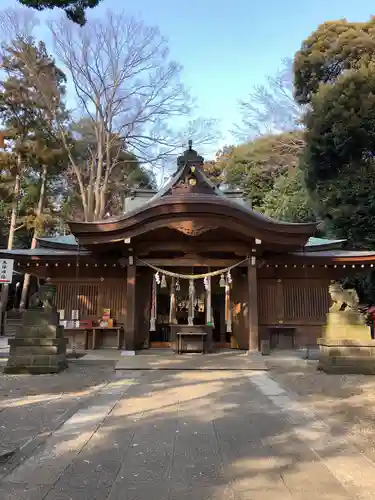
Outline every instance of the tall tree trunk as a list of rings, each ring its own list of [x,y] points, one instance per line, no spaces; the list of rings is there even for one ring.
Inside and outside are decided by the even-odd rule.
[[[100,124],[100,130],[98,134],[98,155],[96,177],[95,182],[94,195],[95,205],[94,216],[93,220],[98,221],[100,218],[100,207],[101,189],[103,189],[102,183],[103,169],[104,158],[102,124]]]
[[[41,180],[40,194],[37,208],[36,212],[36,216],[38,219],[42,215],[44,199],[46,186],[47,174],[47,166],[43,165]],[[26,306],[30,282],[31,275],[27,272],[24,277],[23,285],[20,302],[19,309],[24,310]],[[36,248],[38,233],[37,228],[35,228],[31,244],[31,250]]]
[[[98,220],[102,220],[105,216],[106,208],[106,203],[108,192],[108,186],[111,172],[113,168],[112,164],[110,135],[107,131],[105,138],[105,142],[106,146],[105,151],[106,160],[106,165],[103,182],[100,194]]]
[[[7,249],[12,249],[13,245],[14,235],[16,227],[17,211],[19,197],[20,193],[21,177],[21,153],[18,153],[17,160],[17,167],[14,188],[13,194],[12,209],[9,229],[8,242]],[[3,335],[4,333],[4,329],[3,320],[7,305],[9,293],[9,284],[4,284],[1,292],[0,309],[0,334]]]

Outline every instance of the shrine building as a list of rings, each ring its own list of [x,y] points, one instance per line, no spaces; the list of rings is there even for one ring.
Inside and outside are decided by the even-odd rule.
[[[114,347],[131,350],[174,347],[177,331],[206,331],[210,348],[227,347],[255,351],[259,349],[262,339],[270,339],[272,348],[296,348],[315,344],[322,333],[330,303],[328,292],[330,281],[339,279],[354,271],[364,271],[375,264],[375,252],[342,250],[345,241],[316,238],[317,223],[288,223],[274,220],[252,210],[239,191],[218,189],[205,175],[202,169],[204,160],[190,147],[177,159],[178,168],[168,183],[158,192],[150,190],[137,190],[125,200],[125,211],[121,216],[93,222],[69,222],[71,235],[38,239],[37,249],[29,250],[0,250],[0,258],[14,259],[14,271],[28,273],[56,287],[55,302],[67,335],[76,348]]]

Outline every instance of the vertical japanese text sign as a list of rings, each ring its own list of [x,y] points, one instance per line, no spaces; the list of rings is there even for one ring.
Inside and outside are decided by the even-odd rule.
[[[8,284],[12,282],[13,268],[14,261],[11,259],[0,259],[0,284]]]

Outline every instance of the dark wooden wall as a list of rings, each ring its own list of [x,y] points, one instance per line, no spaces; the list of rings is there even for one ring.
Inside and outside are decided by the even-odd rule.
[[[258,304],[260,337],[264,337],[268,326],[285,325],[295,327],[296,331],[296,345],[300,347],[316,343],[316,339],[321,336],[330,304],[330,300],[328,292],[329,283],[332,278],[329,271],[324,268],[296,269],[269,269],[260,270],[258,280]]]
[[[269,326],[288,325],[296,328],[296,345],[301,346],[315,343],[317,338],[321,336],[330,303],[328,292],[329,283],[332,278],[324,268],[306,269],[270,268],[258,269],[258,301],[259,333],[260,337],[264,336]],[[126,312],[126,280],[123,276],[117,279],[111,277],[103,281],[99,278],[80,279],[79,283],[75,283],[65,278],[56,278],[50,281],[57,285],[56,308],[65,310],[65,318],[70,320],[72,310],[79,308],[82,318],[99,318],[102,314],[103,308],[111,308],[113,319],[124,324]],[[232,330],[238,347],[248,349],[248,282],[246,268],[239,268],[232,271],[233,283],[231,295],[232,303]],[[146,268],[140,268],[137,272],[136,293],[136,310],[137,348],[141,347],[147,337],[149,329],[152,271]]]
[[[72,310],[79,309],[81,314],[81,319],[85,319],[93,317],[98,318],[102,316],[103,308],[110,308],[113,318],[120,323],[124,322],[126,311],[126,282],[122,279],[120,280],[107,280],[103,282],[99,281],[72,283],[60,282],[56,280],[52,282],[56,285],[56,307],[59,309],[64,309],[66,319],[70,319]]]
[[[126,312],[126,281],[123,279],[106,279],[102,282],[99,278],[81,279],[79,283],[69,282],[61,278],[52,280],[50,282],[56,285],[56,308],[65,310],[65,319],[71,320],[72,310],[77,309],[80,311],[80,319],[98,319],[102,316],[104,308],[110,308],[112,316],[117,323],[124,323]],[[115,331],[109,331],[102,337],[102,347],[115,347],[117,344],[117,335]],[[83,348],[84,337],[82,333],[76,331],[73,335],[77,348]],[[69,342],[69,346],[72,347],[72,336],[68,334]]]

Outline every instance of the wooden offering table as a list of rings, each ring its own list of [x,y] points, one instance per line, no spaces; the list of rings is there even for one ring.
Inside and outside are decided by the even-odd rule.
[[[73,339],[75,345],[75,337],[79,336],[79,343],[85,351],[89,349],[89,340],[92,339],[91,345],[91,349],[98,349],[99,347],[100,341],[106,332],[116,332],[117,336],[116,343],[116,348],[120,350],[123,348],[123,325],[119,325],[112,327],[103,327],[97,326],[82,328],[83,327],[78,328],[64,327],[64,333],[65,337]]]
[[[122,346],[122,333],[123,329],[122,326],[107,327],[103,327],[97,326],[98,327],[85,328],[85,350],[89,349],[88,348],[88,339],[89,333],[91,330],[93,339],[92,342],[92,349],[98,349],[98,335],[102,336],[105,331],[116,331],[117,335],[117,349],[121,350]]]
[[[212,348],[212,326],[202,325],[183,325],[173,324],[170,325],[171,333],[171,344],[177,354],[181,354],[183,352],[197,352],[202,353],[211,352]],[[185,345],[186,349],[183,349]]]
[[[206,352],[206,341],[207,333],[201,332],[177,332],[177,354],[182,354],[183,352],[200,352],[204,355]],[[184,348],[184,341],[191,344],[193,339],[194,345],[194,349],[187,349],[184,351],[183,346]],[[200,339],[201,346],[201,350],[196,350],[195,346],[197,343],[197,339]]]

